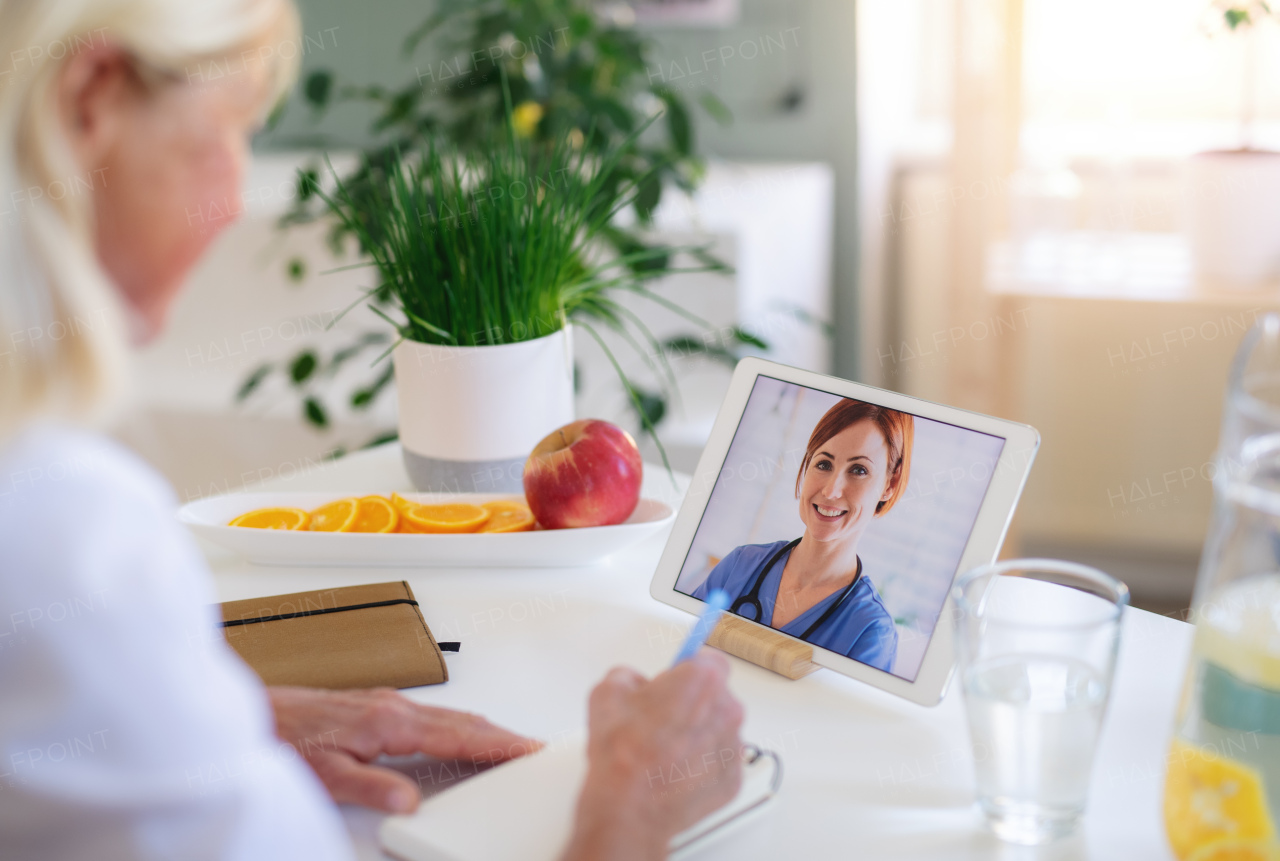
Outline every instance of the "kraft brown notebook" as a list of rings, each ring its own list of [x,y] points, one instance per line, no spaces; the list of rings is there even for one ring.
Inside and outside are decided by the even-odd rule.
[[[408,583],[403,581],[312,591],[222,603],[224,637],[267,685],[289,685],[337,689],[387,686],[401,688],[444,683],[449,677],[441,649],[427,626]]]

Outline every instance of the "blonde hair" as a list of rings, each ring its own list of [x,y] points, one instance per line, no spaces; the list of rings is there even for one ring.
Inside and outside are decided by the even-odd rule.
[[[141,80],[161,86],[196,85],[228,73],[237,63],[266,63],[269,92],[263,114],[286,93],[297,72],[299,22],[293,0],[0,0],[0,442],[35,418],[48,417],[91,423],[105,419],[116,403],[126,378],[129,344],[129,314],[95,255],[92,196],[97,178],[81,171],[63,134],[56,95],[57,77],[67,58],[90,47],[111,43],[132,56]]]

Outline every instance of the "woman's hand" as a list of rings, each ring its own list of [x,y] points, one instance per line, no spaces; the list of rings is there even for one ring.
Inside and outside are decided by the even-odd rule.
[[[419,788],[407,775],[368,764],[379,755],[406,755],[421,753],[444,759],[469,759],[475,762],[498,762],[540,749],[541,743],[501,729],[477,715],[416,704],[391,689],[337,691],[292,687],[273,687],[268,690],[275,716],[278,737],[292,744],[309,763],[337,803],[352,803],[393,813],[406,813],[415,810],[420,800]]]
[[[727,691],[728,663],[723,656],[704,649],[699,655],[648,681],[632,670],[615,667],[592,692],[589,709],[588,775],[579,800],[573,839],[563,861],[647,861],[667,858],[670,838],[734,798],[741,783],[741,742],[738,734],[744,716],[742,705]]]

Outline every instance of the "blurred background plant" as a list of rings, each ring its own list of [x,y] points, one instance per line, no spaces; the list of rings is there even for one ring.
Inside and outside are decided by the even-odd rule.
[[[341,182],[353,208],[378,207],[377,175],[397,159],[397,153],[423,147],[432,137],[448,141],[463,155],[492,147],[505,131],[504,78],[510,93],[512,126],[533,152],[565,142],[597,159],[614,148],[620,150],[606,181],[597,185],[595,207],[612,212],[625,194],[633,227],[614,221],[602,226],[600,235],[636,279],[647,281],[674,271],[673,250],[645,240],[665,186],[692,192],[705,171],[697,151],[690,104],[683,95],[649,73],[651,44],[633,28],[634,14],[626,4],[599,4],[581,0],[442,0],[437,9],[406,37],[401,51],[409,63],[430,43],[430,56],[416,64],[414,78],[398,88],[341,82],[327,69],[314,70],[303,81],[302,94],[314,120],[340,102],[359,101],[375,107],[367,144]],[[282,373],[300,394],[303,418],[318,429],[330,425],[326,385],[348,361],[386,349],[392,335],[381,330],[367,332],[327,353],[309,347],[283,362],[260,365],[247,376],[237,395],[239,402],[248,399],[269,376]],[[328,219],[328,244],[341,256],[353,240],[365,257],[370,237],[355,232],[346,220],[334,218],[320,195],[321,168],[318,162],[300,171],[293,207],[279,221],[282,228]],[[765,341],[735,327],[727,338],[713,342],[693,334],[670,337],[658,349],[733,364],[746,351],[768,350]],[[660,383],[658,392],[642,388],[622,380],[641,425],[656,426],[666,413],[671,389]],[[389,385],[394,377],[388,364],[346,397],[352,410],[368,409]],[[709,90],[698,97],[700,108],[721,124],[732,121],[728,108]],[[307,271],[307,261],[295,258],[287,262],[289,277],[300,282]],[[688,249],[706,269],[727,268],[701,249]],[[388,291],[374,291],[370,297],[375,308],[391,300]],[[311,147],[326,147],[323,137],[297,141]],[[381,433],[373,442],[395,438]]]
[[[1205,28],[1211,35],[1224,31],[1244,40],[1244,61],[1241,67],[1241,94],[1239,124],[1240,149],[1247,150],[1252,148],[1258,104],[1258,52],[1256,28],[1268,19],[1274,19],[1276,12],[1272,4],[1264,0],[1214,0],[1210,8]]]

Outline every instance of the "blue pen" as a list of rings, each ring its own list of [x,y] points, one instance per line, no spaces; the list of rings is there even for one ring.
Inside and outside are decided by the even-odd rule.
[[[703,645],[717,623],[723,611],[729,606],[730,598],[726,591],[718,589],[708,593],[706,607],[698,619],[676,655],[673,666],[694,656]]]

